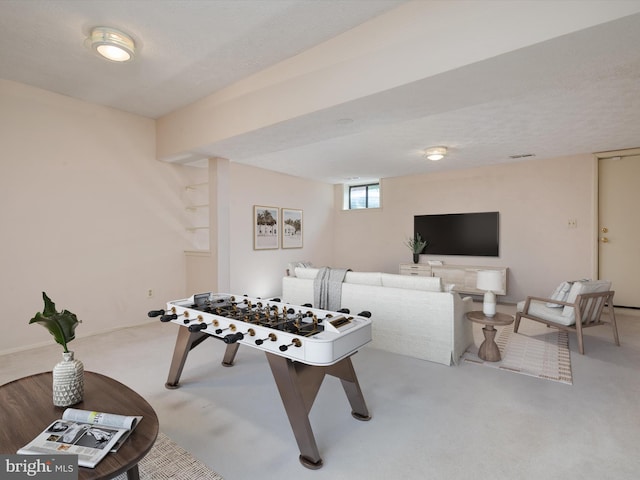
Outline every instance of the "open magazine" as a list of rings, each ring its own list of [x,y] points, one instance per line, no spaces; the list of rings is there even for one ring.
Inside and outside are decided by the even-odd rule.
[[[127,416],[69,408],[64,411],[61,419],[53,422],[46,429],[27,445],[18,450],[17,454],[74,454],[78,455],[78,465],[93,468],[110,452],[115,452],[132,432],[143,416]]]

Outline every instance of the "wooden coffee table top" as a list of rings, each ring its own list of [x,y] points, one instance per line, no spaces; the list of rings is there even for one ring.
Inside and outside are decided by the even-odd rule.
[[[125,472],[138,463],[152,448],[158,433],[158,421],[156,413],[146,400],[128,387],[111,378],[97,373],[84,371],[85,384],[84,399],[72,408],[126,415],[140,415],[144,417],[130,436],[116,453],[110,453],[94,468],[79,467],[79,480],[88,480],[111,478]],[[17,450],[28,443],[39,434],[52,422],[61,417],[65,407],[57,407],[53,405],[52,394],[52,372],[44,372],[13,381],[0,387],[0,454],[15,454]]]

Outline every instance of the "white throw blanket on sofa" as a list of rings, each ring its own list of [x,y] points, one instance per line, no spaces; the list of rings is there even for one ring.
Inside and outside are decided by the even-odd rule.
[[[340,309],[342,288],[342,283],[346,274],[351,269],[335,269],[328,267],[322,267],[314,280],[314,307],[332,311],[336,311]]]

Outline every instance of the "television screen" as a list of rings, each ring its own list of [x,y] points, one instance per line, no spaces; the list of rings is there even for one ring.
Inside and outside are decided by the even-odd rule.
[[[423,239],[430,242],[422,253],[438,255],[495,256],[499,256],[499,212],[479,212],[477,213],[443,214],[429,215],[414,215],[414,235],[420,234]]]

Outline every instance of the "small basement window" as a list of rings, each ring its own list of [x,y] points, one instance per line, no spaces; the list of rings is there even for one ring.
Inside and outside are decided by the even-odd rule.
[[[370,183],[372,184],[360,185],[355,185],[349,186],[349,193],[348,197],[349,199],[348,208],[351,209],[380,208],[380,183]]]

